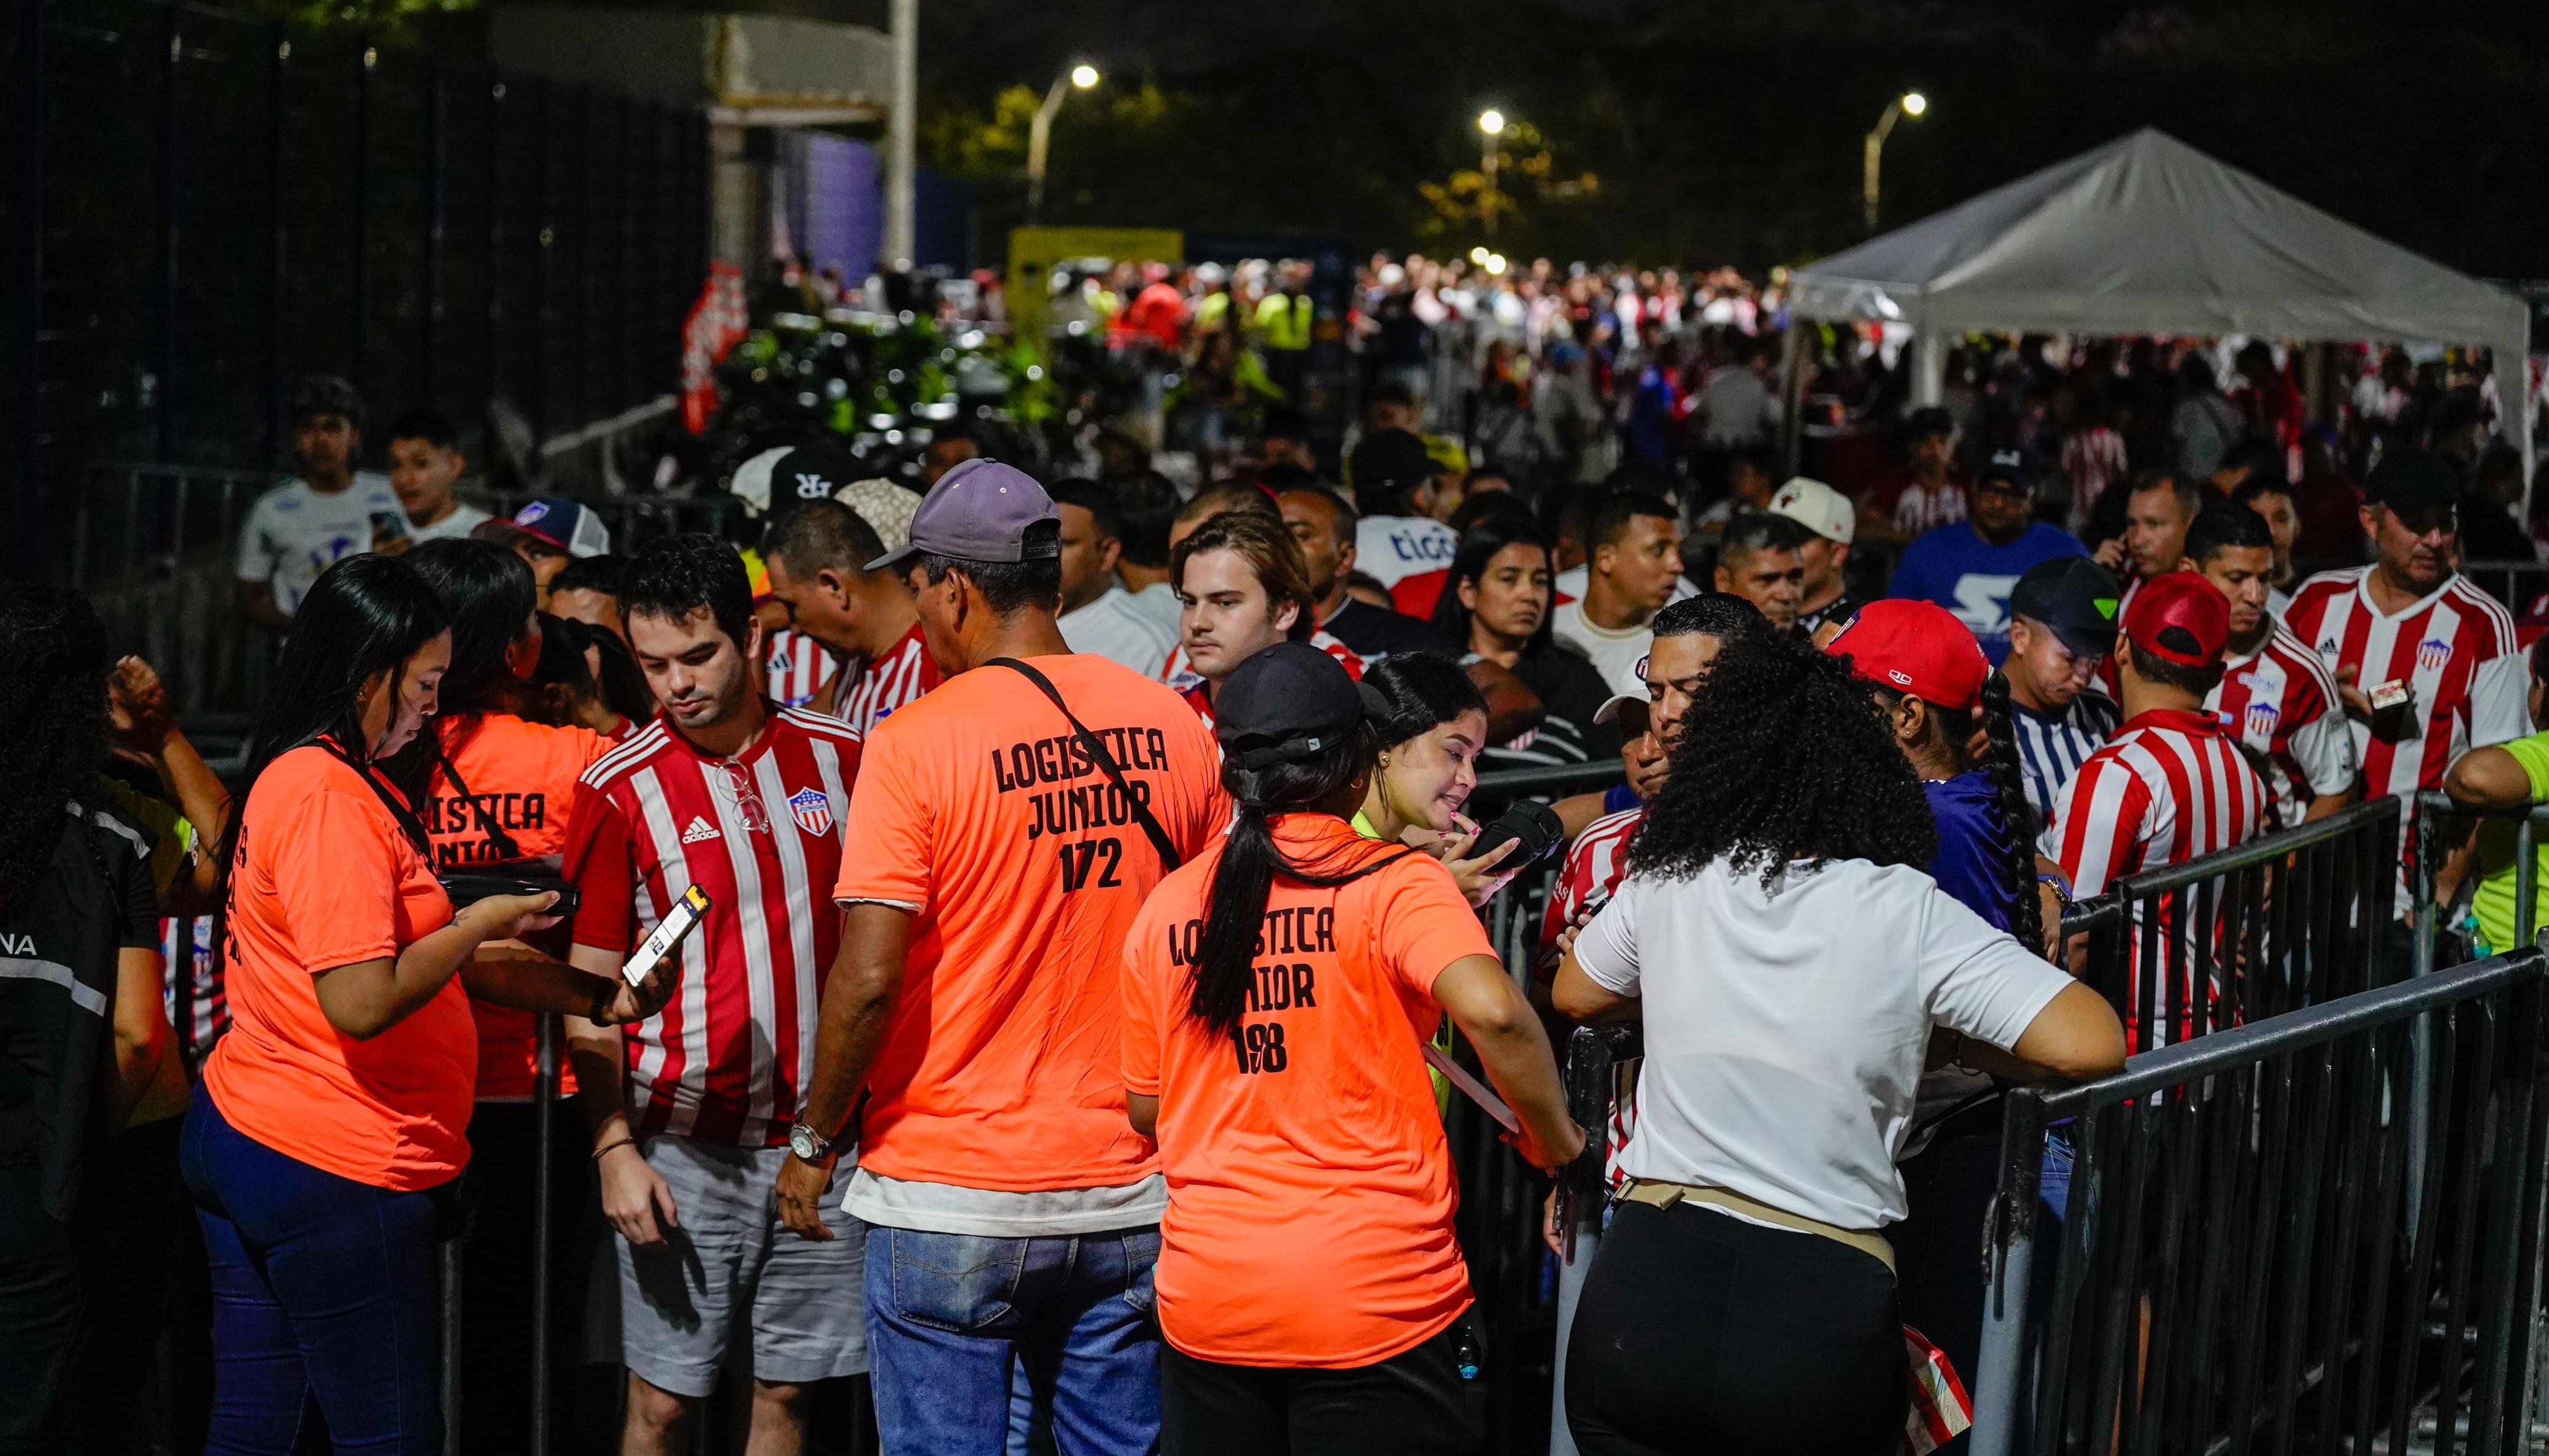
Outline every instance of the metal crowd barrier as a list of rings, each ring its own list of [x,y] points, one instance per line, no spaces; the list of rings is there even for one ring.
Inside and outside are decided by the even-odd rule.
[[[2272,1449],[2510,1452],[2523,1449],[2541,1257],[2544,1169],[2549,1169],[2549,1065],[2542,1042],[2544,952],[2530,950],[2342,997],[2136,1055],[2121,1073],[2082,1086],[2013,1091],[2006,1115],[1972,1449],[1979,1456]],[[2065,1122],[2076,1153],[2058,1215],[2045,1210],[2044,1151],[2052,1125]],[[2434,1071],[2422,1096],[2410,1091],[2417,1029],[2432,1045]],[[2409,1128],[2425,1122],[2433,1154],[2418,1168],[2408,1159]]]
[[[235,561],[239,527],[255,500],[282,478],[277,472],[136,464],[100,464],[91,469],[76,508],[65,567],[68,582],[88,594],[104,619],[115,651],[140,654],[161,674],[180,721],[192,732],[221,736],[245,732],[263,698],[277,641],[238,616],[234,605]],[[614,550],[622,554],[665,533],[694,530],[722,534],[740,502],[723,495],[698,498],[632,497],[587,501],[611,529]],[[532,498],[527,495],[466,491],[480,506],[508,515]]]
[[[2064,931],[2088,935],[2088,962],[2082,976],[2117,1008],[2133,1048],[2150,1048],[2303,1007],[2397,978],[2390,947],[2399,848],[2400,801],[2386,795],[2293,830],[2270,835],[2234,849],[2124,878],[2064,916]]]
[[[1554,1363],[1547,1341],[1563,1338],[1565,1309],[1550,1324],[1556,1290],[1539,1232],[1546,1183],[1501,1140],[1501,1128],[1463,1097],[1454,1096],[1446,1127],[1461,1190],[1456,1228],[1471,1276],[1480,1332],[1486,1347],[1484,1414],[1493,1452],[1535,1452],[1541,1410],[1533,1378],[1545,1360]],[[1480,912],[1491,941],[1516,984],[1530,994],[1540,951],[1540,926],[1563,861],[1555,860],[1521,874]],[[1467,811],[1482,822],[1523,797],[1554,799],[1620,783],[1623,770],[1617,760],[1482,774]]]

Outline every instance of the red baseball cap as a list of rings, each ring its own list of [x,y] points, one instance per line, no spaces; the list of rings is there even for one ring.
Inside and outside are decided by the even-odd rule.
[[[1976,706],[1992,667],[1968,627],[1946,609],[1924,599],[1884,599],[1866,603],[1825,648],[1830,655],[1848,658],[1857,675],[1878,685],[1914,695],[1941,707],[1968,712]]]
[[[2195,572],[2179,571],[2153,577],[2140,586],[2125,608],[2122,625],[2124,634],[2134,646],[2163,660],[2185,667],[2205,667],[2219,662],[2226,648],[2230,610],[2225,596],[2209,581]]]

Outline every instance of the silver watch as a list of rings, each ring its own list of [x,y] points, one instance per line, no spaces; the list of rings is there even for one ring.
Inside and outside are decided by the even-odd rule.
[[[802,1161],[814,1162],[829,1154],[833,1145],[832,1140],[815,1132],[811,1127],[801,1121],[791,1126],[787,1137],[792,1153]]]

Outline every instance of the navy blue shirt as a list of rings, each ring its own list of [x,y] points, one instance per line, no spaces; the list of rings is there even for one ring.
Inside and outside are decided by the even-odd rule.
[[[1938,851],[1928,871],[1940,888],[2002,931],[2012,930],[2021,886],[2012,883],[2012,865],[2019,846],[2003,816],[1998,788],[1988,771],[1976,771],[1944,780],[1930,780],[1923,783],[1937,830]],[[2027,876],[2025,890],[2033,892],[2032,874]]]
[[[2008,652],[2009,598],[2019,577],[2040,562],[2064,556],[2089,554],[2076,537],[2038,520],[2008,545],[1994,545],[1984,540],[1967,521],[1950,523],[1922,534],[1905,548],[1889,587],[1888,596],[1931,600],[1954,614],[1970,628],[1995,666]]]

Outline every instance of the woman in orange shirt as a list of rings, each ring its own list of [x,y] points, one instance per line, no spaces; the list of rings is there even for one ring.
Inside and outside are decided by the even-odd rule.
[[[575,1012],[614,1024],[650,1013],[670,990],[662,977],[639,989],[537,959],[479,960],[479,948],[551,925],[553,894],[489,897],[455,915],[434,874],[411,789],[389,781],[381,764],[411,741],[433,710],[451,648],[443,607],[416,570],[394,557],[348,557],[321,577],[298,610],[253,740],[244,804],[231,823],[223,858],[223,942],[234,1026],[205,1062],[180,1154],[206,1236],[215,1302],[216,1392],[209,1449],[284,1456],[294,1448],[305,1399],[316,1397],[338,1453],[433,1453],[442,1443],[436,1373],[439,1280],[432,1242],[451,1182],[464,1163],[477,1042],[464,990],[521,1009]]]
[[[1160,883],[1129,934],[1124,960],[1122,1055],[1132,1127],[1157,1140],[1170,1191],[1155,1281],[1162,1332],[1162,1436],[1167,1453],[1453,1453],[1472,1446],[1451,1330],[1471,1296],[1453,1228],[1455,1174],[1419,1045],[1448,1012],[1518,1118],[1513,1143],[1534,1164],[1555,1169],[1582,1149],[1540,1023],[1505,972],[1450,871],[1428,854],[1365,838],[1352,827],[1382,747],[1372,724],[1389,706],[1315,647],[1285,642],[1248,659],[1224,682],[1214,703],[1226,782],[1239,808],[1228,836]]]

